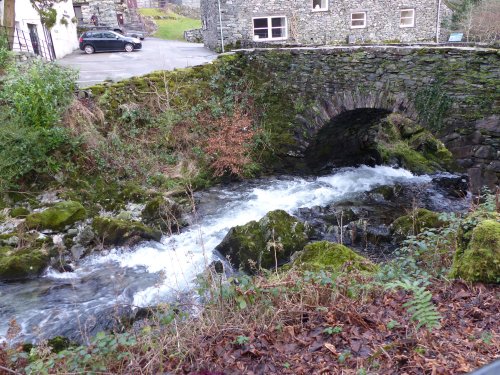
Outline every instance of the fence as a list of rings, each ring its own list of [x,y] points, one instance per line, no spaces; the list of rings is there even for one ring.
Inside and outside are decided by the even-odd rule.
[[[42,38],[35,32],[29,32],[15,28],[0,26],[0,33],[7,41],[9,50],[17,52],[25,52],[40,56],[42,58],[47,61],[51,61],[55,60],[55,54],[51,39],[50,31],[44,30],[44,37]]]

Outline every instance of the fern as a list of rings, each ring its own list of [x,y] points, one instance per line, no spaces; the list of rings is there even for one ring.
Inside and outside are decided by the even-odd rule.
[[[407,279],[403,279],[387,284],[386,289],[395,289],[400,288],[412,292],[413,296],[412,299],[407,302],[403,305],[412,316],[411,319],[417,322],[417,328],[426,327],[429,331],[439,326],[441,317],[432,301],[432,294],[422,284],[421,280],[412,281]]]

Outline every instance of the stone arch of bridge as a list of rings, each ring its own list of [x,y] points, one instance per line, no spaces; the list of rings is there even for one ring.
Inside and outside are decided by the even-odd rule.
[[[318,100],[302,114],[296,117],[298,125],[296,133],[300,151],[310,169],[316,172],[333,167],[342,167],[362,164],[375,165],[381,162],[375,143],[376,133],[375,125],[392,113],[400,113],[414,121],[418,121],[418,115],[412,102],[405,93],[395,95],[385,90],[375,92],[369,91],[355,90],[351,91],[338,92],[328,97],[324,97]]]

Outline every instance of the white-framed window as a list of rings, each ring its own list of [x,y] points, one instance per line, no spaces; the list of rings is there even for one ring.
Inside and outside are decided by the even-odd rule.
[[[400,26],[401,28],[410,27],[414,27],[415,23],[415,10],[413,9],[402,9],[400,12]]]
[[[351,15],[351,28],[365,28],[366,26],[366,12],[352,12]]]
[[[253,23],[253,41],[279,40],[283,40],[287,39],[288,35],[287,28],[287,20],[286,16],[271,16],[269,17],[255,17],[252,19]]]
[[[328,9],[328,0],[312,0],[312,11],[327,11]]]

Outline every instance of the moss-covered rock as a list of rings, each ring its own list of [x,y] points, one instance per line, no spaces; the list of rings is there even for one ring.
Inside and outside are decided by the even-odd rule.
[[[496,283],[500,283],[500,222],[493,220],[482,220],[471,232],[471,237],[466,247],[460,247],[455,254],[451,271],[450,276],[454,278],[461,278],[468,281],[479,282]],[[459,240],[459,244],[463,242]]]
[[[18,233],[14,232],[10,232],[12,233],[8,233],[0,234],[0,246],[16,246],[19,240]]]
[[[312,229],[306,224],[282,210],[278,210],[270,212],[259,221],[252,221],[242,226],[238,226],[231,228],[225,238],[216,248],[221,254],[229,259],[234,266],[250,273],[261,268],[273,268],[276,264],[276,258],[279,265],[285,263],[294,252],[302,250],[312,235]]]
[[[398,114],[391,114],[378,125],[378,133],[376,138],[377,144],[377,150],[383,163],[392,164],[396,164],[415,173],[430,173],[450,169],[453,163],[453,157],[450,151],[446,149],[443,143],[435,137],[427,130],[413,121]]]
[[[347,247],[343,245],[326,241],[322,241],[309,244],[301,251],[294,254],[293,257],[292,267],[302,270],[315,271],[325,270],[330,272],[358,270],[371,272],[376,270],[377,266],[373,263],[364,257],[359,255]]]
[[[17,218],[26,217],[30,212],[27,208],[23,207],[16,207],[11,209],[9,215],[13,218]]]
[[[185,221],[182,219],[183,211],[181,207],[174,201],[170,199],[159,196],[147,202],[142,212],[142,217],[145,223],[153,227],[169,233],[177,231],[182,227],[186,225]]]
[[[92,227],[98,238],[100,240],[106,245],[122,245],[138,239],[161,241],[161,233],[137,221],[130,221],[104,217],[97,217],[93,219]]]
[[[70,225],[71,225],[86,218],[86,211],[82,204],[76,201],[66,201],[58,203],[51,207],[43,211],[30,214],[26,217],[26,225],[28,229],[40,229],[61,230]]]
[[[446,222],[440,219],[438,213],[422,208],[416,210],[414,213],[397,218],[391,225],[391,230],[393,235],[400,239],[403,239],[410,235],[415,235],[421,232],[425,228],[439,228],[445,226]]]
[[[45,249],[38,249],[28,248],[17,250],[10,247],[0,248],[0,280],[18,280],[33,277],[40,275],[49,263],[49,255]]]

